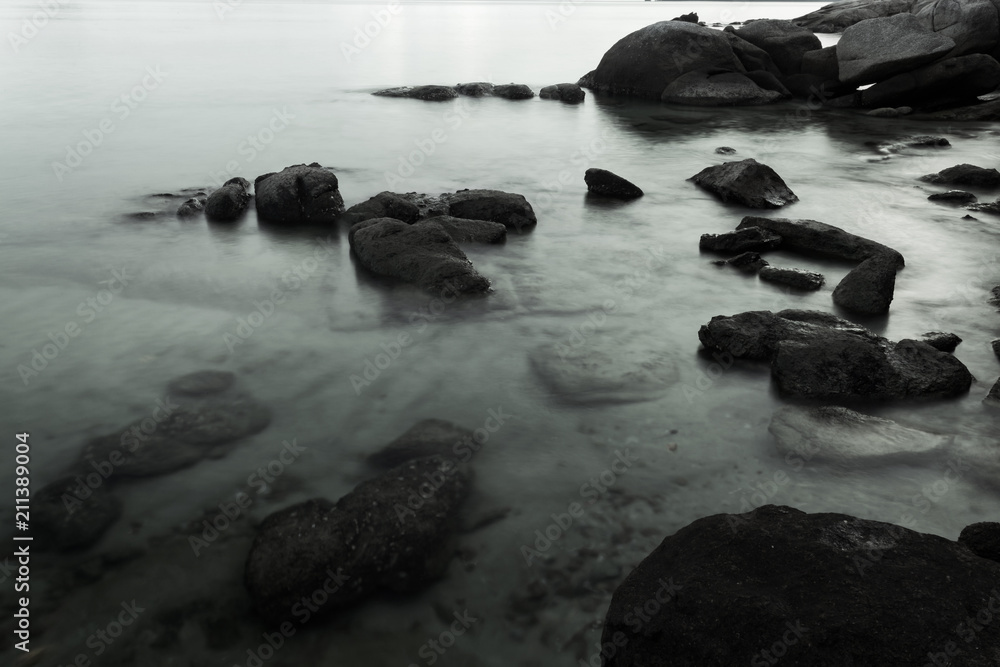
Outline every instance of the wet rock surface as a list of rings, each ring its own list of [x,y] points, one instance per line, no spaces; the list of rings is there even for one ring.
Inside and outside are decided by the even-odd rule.
[[[738,36],[768,53],[774,63],[782,73],[787,75],[796,74],[801,71],[801,63],[805,53],[822,48],[820,41],[810,30],[803,28],[788,20],[763,19],[750,22],[735,31]]]
[[[798,289],[812,291],[820,289],[825,281],[824,275],[818,273],[800,269],[766,266],[761,268],[758,274],[761,279],[770,282],[786,285]]]
[[[117,520],[121,513],[121,502],[102,484],[90,485],[80,476],[66,476],[43,487],[33,495],[31,506],[31,522],[32,536],[41,549],[67,550],[88,547],[97,541],[105,531]]]
[[[246,179],[237,177],[229,180],[221,187],[210,194],[205,202],[204,211],[207,219],[217,221],[233,221],[243,215],[248,207],[251,196],[249,192],[250,184]]]
[[[732,253],[740,253],[748,251],[763,251],[772,250],[780,247],[782,240],[780,236],[759,227],[746,227],[735,231],[718,234],[705,234],[700,237],[699,248],[705,251]]]
[[[927,332],[921,338],[922,340],[936,349],[949,353],[954,352],[957,347],[962,341],[960,337],[953,333],[939,332]]]
[[[367,458],[368,463],[379,468],[392,468],[414,459],[438,455],[447,461],[456,457],[455,447],[472,442],[473,432],[446,420],[432,419],[421,420],[397,438]]]
[[[604,169],[591,168],[586,170],[584,178],[589,193],[599,196],[625,200],[634,199],[643,196],[643,191],[637,186],[624,178]]]
[[[729,266],[745,273],[756,273],[763,268],[768,267],[768,262],[761,257],[759,253],[753,252],[745,252],[734,257],[724,260],[717,260],[712,263],[721,266]]]
[[[422,216],[419,207],[404,196],[387,191],[383,191],[365,201],[350,207],[342,215],[340,220],[350,225],[366,220],[377,218],[393,218],[408,223],[416,222]]]
[[[961,185],[988,188],[994,188],[1000,186],[1000,172],[993,168],[985,168],[969,164],[961,164],[943,170],[934,174],[930,174],[920,177],[921,181],[938,184]]]
[[[739,73],[706,69],[686,72],[673,81],[664,89],[661,100],[667,103],[698,106],[738,106],[761,105],[773,103],[787,96],[787,91],[781,90],[777,91],[760,86],[750,76]]]
[[[896,273],[896,260],[892,255],[880,254],[866,259],[846,275],[833,291],[833,302],[846,310],[863,315],[879,315],[888,312],[894,293]]]
[[[955,42],[947,36],[934,32],[922,21],[908,12],[889,17],[866,20],[846,29],[836,47],[840,82],[856,85],[873,83],[899,73],[908,71],[933,61],[950,52],[955,46]]]
[[[344,203],[339,190],[338,180],[335,174],[317,163],[287,167],[280,172],[267,174],[258,177],[255,182],[255,201],[258,218],[269,222],[283,224],[332,224],[344,210]]]
[[[457,243],[474,243],[497,244],[505,242],[508,234],[507,227],[500,223],[484,220],[477,220],[461,218],[450,216],[437,216],[419,221],[417,224],[432,223],[439,225]]]
[[[972,193],[959,190],[951,190],[941,193],[935,193],[928,196],[928,200],[933,201],[939,201],[960,204],[972,203],[977,201],[977,197]]]
[[[900,268],[904,265],[903,257],[896,251],[884,245],[848,232],[838,227],[813,220],[796,220],[781,218],[767,218],[755,216],[748,216],[743,218],[737,228],[739,230],[757,226],[778,235],[782,238],[782,249],[797,252],[852,261],[862,261],[876,255],[885,254],[895,258],[896,265]]]
[[[718,166],[708,167],[689,179],[699,186],[717,196],[721,201],[735,203],[754,208],[777,208],[798,201],[798,197],[792,192],[777,173],[769,167],[751,158],[738,162],[728,162]]]
[[[494,85],[493,90],[493,95],[499,97],[510,100],[524,100],[534,98],[535,94],[531,88],[524,84],[512,84],[502,84]]]

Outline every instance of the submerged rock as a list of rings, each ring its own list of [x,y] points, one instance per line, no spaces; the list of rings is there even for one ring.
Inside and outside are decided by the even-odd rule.
[[[773,169],[751,158],[737,162],[729,162],[704,169],[689,180],[717,196],[722,202],[732,202],[755,208],[776,208],[798,201],[798,197],[792,192]]]
[[[424,85],[412,87],[399,87],[381,90],[372,93],[371,95],[389,97],[408,98],[429,101],[444,101],[456,98],[459,93],[453,88],[449,86],[437,85]]]
[[[393,218],[408,223],[414,223],[421,217],[421,213],[417,205],[405,197],[395,193],[384,191],[365,201],[351,207],[344,212],[340,219],[350,225],[366,220],[377,218]]]
[[[255,182],[255,201],[258,217],[267,221],[286,224],[332,224],[344,210],[344,203],[339,191],[338,180],[334,173],[316,163],[288,167],[280,172],[267,174],[258,177]]]
[[[935,193],[928,196],[928,200],[933,201],[953,202],[959,204],[964,204],[976,202],[978,198],[972,193],[959,190],[951,190],[941,193]]]
[[[493,95],[499,97],[510,100],[521,100],[532,99],[535,95],[531,88],[523,84],[512,84],[504,84],[494,85],[493,90]]]
[[[548,86],[542,88],[539,94],[539,98],[546,99],[559,100],[566,103],[575,104],[583,102],[585,98],[585,92],[577,83],[561,83]]]
[[[880,315],[888,312],[890,304],[893,299],[896,274],[896,258],[886,254],[878,254],[868,258],[847,274],[835,288],[832,295],[834,303],[851,312],[863,315]]]
[[[992,214],[1000,215],[1000,197],[996,200],[991,202],[979,203],[973,203],[965,205],[965,208],[972,211],[985,212]],[[973,219],[971,216],[965,216]]]
[[[730,266],[746,273],[756,273],[763,268],[768,266],[768,262],[755,252],[745,252],[734,257],[724,260],[717,260],[712,263],[722,266]]]
[[[131,426],[119,433],[98,437],[88,442],[83,449],[76,468],[81,472],[95,469],[100,465],[110,464],[114,478],[125,477],[144,477],[165,474],[193,465],[207,456],[207,449],[197,444],[185,442],[162,433],[154,432],[148,435],[139,431],[140,437],[134,434]],[[132,426],[139,427],[139,423]]]
[[[235,381],[235,375],[227,371],[205,370],[191,373],[175,378],[168,383],[167,388],[168,393],[189,396],[201,396],[223,392],[232,387]]]
[[[988,188],[1000,187],[1000,173],[994,168],[984,168],[964,163],[943,170],[934,174],[930,174],[920,177],[921,181],[938,184],[949,184]]]
[[[779,218],[767,218],[756,216],[745,216],[738,226],[738,230],[754,227],[759,227],[782,237],[782,249],[797,252],[852,261],[862,261],[876,255],[886,254],[894,258],[897,268],[902,268],[904,264],[903,256],[889,247],[863,237],[855,235],[835,226],[813,220],[798,220]]]
[[[595,168],[586,169],[584,179],[589,193],[596,195],[618,199],[629,200],[643,196],[643,192],[640,188],[629,181],[607,170]]]
[[[731,253],[740,253],[748,251],[763,251],[776,249],[780,246],[782,240],[780,236],[759,227],[747,227],[735,231],[718,234],[704,234],[700,237],[699,246],[700,250]]]
[[[791,667],[858,664],[883,665],[924,665],[931,655],[957,665],[988,665],[1000,643],[1000,623],[987,624],[966,643],[955,628],[967,628],[970,616],[999,602],[1000,564],[972,554],[965,546],[935,535],[923,534],[895,525],[838,514],[807,514],[789,507],[767,505],[746,514],[721,514],[698,519],[665,539],[621,584],[613,596],[604,624],[602,643],[615,649],[607,651],[604,667],[737,665],[755,661],[765,664],[781,652],[781,665]],[[949,647],[957,662],[944,654]]]
[[[960,337],[953,333],[937,332],[929,332],[922,335],[922,340],[934,348],[944,352],[952,353],[962,341]]]
[[[458,523],[458,512],[471,484],[467,473],[439,456],[412,460],[358,486],[335,504],[321,498],[310,500],[272,514],[261,523],[246,562],[244,581],[256,611],[267,621],[274,624],[293,619],[304,598],[313,600],[314,611],[324,612],[344,608],[378,592],[413,593],[443,575],[455,551],[455,533]],[[314,594],[321,590],[326,592],[322,605]]]
[[[40,550],[52,549],[61,551],[88,547],[97,541],[101,536],[120,516],[122,507],[120,501],[108,491],[107,485],[99,484],[95,488],[87,484],[84,475],[59,479],[43,487],[33,494],[31,505],[31,534]],[[100,477],[99,473],[89,472],[96,477]]]
[[[941,34],[933,32],[925,23],[911,13],[901,13],[891,17],[868,19],[847,28],[836,46],[840,82],[851,85],[871,84],[900,73],[906,72],[934,61],[951,51],[956,44],[953,40]]]
[[[368,463],[378,468],[392,468],[412,460],[432,456],[439,456],[446,460],[456,460],[462,452],[466,451],[473,438],[473,432],[448,421],[437,419],[426,419],[419,422],[384,447],[367,458]]]
[[[800,269],[766,266],[761,268],[758,275],[762,280],[787,285],[797,289],[813,291],[821,288],[825,281],[824,275]]]
[[[261,432],[270,424],[271,416],[270,410],[248,395],[236,393],[228,396],[214,396],[183,402],[174,408],[158,423],[156,433],[187,443],[199,445],[220,445],[232,442]]]

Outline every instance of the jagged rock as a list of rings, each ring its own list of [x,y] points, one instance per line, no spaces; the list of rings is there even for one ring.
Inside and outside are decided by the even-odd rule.
[[[432,456],[439,456],[446,460],[456,460],[473,439],[473,432],[448,421],[437,419],[426,419],[419,422],[384,447],[367,458],[368,463],[379,468],[392,468],[412,460]]]
[[[351,207],[344,212],[340,219],[350,225],[366,220],[377,218],[393,218],[408,223],[416,222],[421,216],[418,206],[407,198],[395,193],[384,191],[367,200]]]
[[[288,224],[332,224],[344,210],[344,203],[339,191],[338,181],[334,173],[317,164],[289,166],[280,172],[267,174],[258,177],[255,182],[255,201],[258,217],[269,222]]]
[[[704,169],[689,180],[712,193],[724,202],[733,202],[753,208],[776,208],[798,201],[798,197],[791,191],[781,178],[773,169],[751,158],[737,162],[729,162]]]
[[[607,170],[595,168],[586,169],[584,179],[589,193],[596,195],[618,199],[629,200],[643,196],[643,192],[640,188],[629,181]]]
[[[688,72],[675,79],[664,89],[661,100],[669,103],[698,106],[740,106],[770,104],[783,98],[782,93],[764,89],[746,75],[735,72],[718,71],[709,69]]]
[[[457,90],[449,86],[437,85],[424,85],[412,87],[399,87],[381,90],[372,93],[372,95],[379,96],[416,99],[426,101],[444,101],[456,98],[459,94]]]
[[[700,250],[730,253],[742,253],[748,251],[764,251],[776,249],[780,246],[782,240],[780,236],[759,227],[747,227],[735,231],[718,234],[704,234],[700,237],[699,246]]]
[[[558,100],[568,103],[575,104],[583,102],[585,98],[585,92],[577,83],[561,83],[548,86],[542,88],[539,94],[539,98]]]
[[[782,236],[782,249],[791,251],[853,261],[862,261],[875,255],[888,254],[894,258],[897,268],[901,268],[905,265],[902,255],[887,246],[847,232],[837,227],[813,220],[796,220],[780,218],[767,218],[756,216],[745,216],[738,226],[737,230],[756,226]]]
[[[943,170],[934,174],[930,174],[920,177],[921,181],[938,184],[960,185],[987,188],[994,188],[1000,186],[1000,172],[993,168],[984,168],[969,164],[960,164]]]
[[[850,85],[860,85],[874,83],[935,61],[950,52],[955,46],[955,42],[950,38],[934,32],[921,20],[909,13],[902,13],[889,17],[864,20],[846,29],[836,47],[840,82]]]
[[[896,259],[890,255],[875,255],[865,260],[846,275],[833,291],[833,301],[839,306],[849,311],[864,315],[880,315],[888,312],[890,304],[893,299],[896,274]]]
[[[221,187],[213,192],[208,196],[204,207],[205,215],[209,220],[220,221],[231,221],[240,217],[247,209],[251,196],[249,192],[250,183],[246,179],[238,177],[229,180]]]
[[[922,340],[934,348],[944,352],[952,353],[962,341],[960,337],[953,333],[937,332],[929,332],[922,335]]]
[[[783,284],[797,289],[813,291],[821,288],[825,281],[824,275],[804,270],[791,268],[781,268],[770,266],[764,266],[759,272],[759,277],[765,281]]]

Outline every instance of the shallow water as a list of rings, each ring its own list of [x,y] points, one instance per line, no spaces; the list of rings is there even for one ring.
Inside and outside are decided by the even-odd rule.
[[[465,99],[439,104],[371,97],[380,86],[477,80],[545,85],[579,78],[619,37],[646,24],[696,9],[707,22],[801,15],[814,3],[406,3],[358,53],[342,49],[383,5],[238,3],[220,17],[211,3],[69,3],[34,37],[0,58],[0,122],[7,149],[0,176],[4,213],[0,215],[3,433],[31,432],[34,490],[55,479],[88,439],[149,415],[169,378],[205,367],[230,370],[275,413],[271,425],[223,458],[116,488],[126,511],[100,542],[84,555],[39,558],[32,595],[55,599],[35,621],[44,664],[65,664],[81,653],[100,664],[244,664],[264,630],[247,610],[241,571],[253,528],[242,518],[197,558],[187,543],[191,525],[212,515],[292,438],[308,448],[248,510],[253,520],[308,497],[340,498],[368,473],[361,460],[422,418],[437,417],[478,429],[494,409],[511,415],[476,455],[471,515],[509,507],[507,518],[461,538],[462,553],[445,579],[411,600],[376,600],[353,612],[303,627],[267,664],[431,664],[425,645],[447,628],[449,615],[467,610],[479,620],[438,659],[443,665],[573,664],[592,655],[610,590],[663,538],[697,517],[772,502],[896,522],[909,511],[915,529],[954,538],[968,522],[996,519],[1000,504],[994,489],[969,481],[940,485],[948,461],[853,471],[811,462],[796,470],[776,453],[766,425],[781,401],[770,389],[766,368],[719,365],[698,353],[697,330],[713,316],[756,309],[833,308],[829,293],[851,266],[774,253],[770,263],[819,270],[828,281],[816,294],[792,293],[712,265],[697,249],[699,235],[732,229],[748,211],[719,203],[684,180],[720,159],[714,148],[725,145],[776,168],[802,201],[775,215],[818,219],[890,245],[906,256],[889,318],[865,323],[894,340],[933,330],[953,331],[965,340],[956,353],[979,380],[959,401],[862,407],[927,431],[996,437],[998,414],[980,403],[999,371],[989,345],[1000,322],[986,295],[1000,280],[997,219],[929,203],[918,176],[963,162],[994,166],[1000,154],[995,123],[947,127],[821,112],[802,102],[755,109],[699,110],[592,97],[579,107],[539,100]],[[417,291],[374,280],[354,268],[343,230],[284,232],[259,227],[253,213],[234,227],[123,216],[168,205],[147,195],[211,186],[235,174],[246,178],[312,160],[335,168],[348,206],[383,190],[438,192],[481,186],[522,193],[538,213],[538,228],[499,247],[469,246],[464,250],[496,290],[486,301],[445,305]],[[532,354],[552,343],[667,360],[677,380],[653,401],[580,405],[555,395],[531,367]],[[626,449],[638,460],[545,552],[554,562],[526,564],[521,551]],[[647,195],[625,206],[587,201],[581,173],[590,165],[610,169],[641,185]],[[141,623],[99,656],[86,638],[132,598],[147,607]],[[916,133],[946,136],[953,147],[907,150],[886,159],[864,143]],[[25,383],[17,370],[72,321],[82,332]],[[403,333],[413,340],[365,387],[351,381]],[[243,338],[240,327],[278,288],[286,298]],[[1,32],[19,31],[35,5],[5,5]],[[116,269],[128,284],[99,310],[85,301],[100,297]],[[93,556],[138,549],[139,555],[93,573]],[[94,145],[77,167],[52,167],[82,142]],[[89,562],[88,575],[68,586],[64,575]],[[12,498],[9,475],[0,490]]]

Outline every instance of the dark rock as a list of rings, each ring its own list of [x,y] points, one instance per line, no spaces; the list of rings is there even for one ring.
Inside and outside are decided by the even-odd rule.
[[[431,456],[438,456],[456,463],[460,451],[466,451],[473,438],[473,432],[448,421],[437,419],[426,419],[419,422],[381,449],[367,458],[368,463],[378,468],[392,468],[415,459]]]
[[[978,556],[996,562],[1000,562],[1000,522],[980,522],[966,526],[962,531],[957,541]]]
[[[799,269],[767,266],[760,269],[759,276],[762,280],[787,285],[797,289],[813,291],[821,288],[825,281],[824,275],[817,273]]]
[[[180,218],[187,218],[194,217],[204,211],[205,205],[207,198],[188,198],[177,210],[176,215]]]
[[[694,183],[714,194],[724,202],[732,202],[755,208],[776,208],[798,201],[798,197],[791,191],[777,173],[769,167],[751,158],[737,162],[728,162],[721,165],[706,168],[691,178]]]
[[[548,86],[542,88],[539,94],[539,98],[558,100],[568,103],[574,104],[583,102],[585,98],[585,92],[577,83],[561,83]]]
[[[449,86],[437,85],[425,85],[413,87],[401,87],[386,89],[374,92],[373,95],[379,96],[416,99],[427,101],[444,101],[456,98],[459,94],[457,90]]]
[[[367,200],[351,207],[344,212],[340,219],[350,225],[366,220],[377,218],[393,218],[408,223],[416,222],[421,216],[418,206],[408,199],[395,193],[384,191]]]
[[[182,441],[158,431],[150,434],[142,433],[140,439],[132,430],[132,426],[140,428],[140,424],[134,424],[120,432],[92,439],[84,447],[75,468],[81,473],[92,471],[99,465],[109,463],[114,467],[110,480],[115,481],[121,477],[146,477],[166,474],[193,465],[206,457],[208,450],[203,446]]]
[[[507,84],[495,85],[493,89],[493,95],[499,97],[511,100],[524,100],[533,98],[535,95],[531,88],[523,84],[512,84]]]
[[[594,195],[626,200],[634,199],[643,196],[643,191],[631,182],[607,170],[595,168],[586,169],[584,179],[589,192]]]
[[[1000,215],[1000,198],[992,202],[978,203],[967,204],[965,208],[969,210],[984,212]],[[966,216],[972,219],[971,216]]]
[[[448,235],[457,243],[479,243],[496,244],[505,242],[507,237],[507,229],[503,224],[485,220],[478,220],[459,218],[448,216],[439,216],[419,221],[415,224],[434,223],[441,226]]]
[[[910,12],[915,0],[841,0],[827,5],[818,10],[792,20],[795,24],[818,33],[832,33],[841,32],[853,25],[867,19],[890,16],[904,12]]]
[[[324,589],[330,594],[323,605],[318,605],[320,613],[343,608],[381,591],[412,594],[443,575],[454,553],[458,511],[471,483],[466,472],[437,456],[413,460],[361,484],[335,504],[323,499],[310,500],[269,515],[261,524],[247,559],[244,581],[256,611],[271,624],[291,620],[303,597],[311,598],[316,590]],[[431,495],[418,495],[431,478],[441,482]]]
[[[1000,379],[998,379],[989,392],[985,400],[994,404],[1000,403]]]
[[[522,195],[494,190],[476,189],[472,190],[461,190],[455,193],[440,196],[446,201],[448,215],[461,218],[498,222],[513,230],[520,232],[537,224],[536,216],[531,206]]]
[[[797,99],[805,99],[815,103],[822,103],[835,95],[830,89],[831,82],[834,86],[840,86],[835,82],[826,81],[816,75],[801,73],[782,77],[781,81],[790,95]]]
[[[478,273],[465,255],[440,224],[429,221],[416,225],[410,225],[391,218],[378,218],[354,224],[349,233],[350,245],[360,264],[374,273],[414,284],[431,292],[464,295],[481,295],[490,292],[490,282]]]
[[[1000,100],[988,102],[977,101],[967,106],[915,115],[914,120],[920,120],[942,122],[1000,121]]]
[[[322,167],[317,162],[309,165],[299,165],[288,167],[277,173],[267,174],[257,178],[255,182],[256,197],[255,202],[259,218],[272,222],[288,224],[332,224],[344,210],[343,200],[339,192],[338,180],[334,173]]]
[[[736,34],[743,39],[766,51],[781,72],[788,75],[801,72],[801,64],[804,53],[822,48],[820,41],[811,31],[800,27],[791,21],[766,19],[751,22],[737,30]]]
[[[780,71],[767,52],[742,38],[734,31],[723,30],[721,34],[727,39],[737,58],[747,73],[763,71],[776,75],[781,75]]]
[[[737,230],[756,226],[776,234],[782,238],[782,249],[791,251],[853,261],[862,261],[877,254],[889,254],[895,258],[897,268],[904,267],[904,259],[897,251],[878,243],[845,231],[837,227],[813,220],[795,220],[779,218],[767,218],[756,216],[745,216],[738,226]]]
[[[898,118],[901,114],[897,108],[887,107],[882,108],[874,109],[867,112],[866,115],[871,117],[886,118]]]
[[[769,72],[763,71],[756,71],[754,72],[748,72],[745,76],[760,88],[766,91],[776,92],[784,98],[792,97],[792,93],[788,89],[777,76]]]
[[[681,15],[670,20],[676,21],[680,21],[698,24],[699,22],[699,18],[697,12],[693,12]]]
[[[909,148],[931,148],[950,147],[951,145],[948,138],[925,135],[919,135],[903,138],[893,142],[880,142],[875,144],[876,148],[883,153],[897,153]]]
[[[238,393],[224,396],[212,395],[206,398],[185,401],[173,408],[158,423],[156,432],[183,442],[200,445],[220,445],[259,433],[269,425],[271,418],[270,410],[248,395]]]
[[[743,68],[727,39],[719,31],[687,22],[673,21],[661,21],[629,34],[620,40],[605,53],[597,68],[581,79],[579,85],[606,94],[632,96],[659,100],[667,86],[685,72],[715,67],[739,72]]]
[[[768,262],[755,252],[746,252],[726,260],[717,260],[712,263],[722,266],[728,265],[747,273],[756,273],[761,269],[768,266]]]
[[[897,75],[879,82],[860,93],[861,106],[869,108],[906,105],[921,108],[939,108],[974,103],[978,96],[991,92],[1000,86],[1000,63],[985,54],[973,54],[948,59]]]
[[[103,485],[91,489],[81,476],[61,478],[43,487],[33,494],[31,505],[31,535],[40,550],[52,549],[61,551],[86,547],[96,542],[105,531],[117,520],[121,513],[121,502]]]
[[[991,341],[990,345],[993,352],[1000,360],[1000,338]]]
[[[955,42],[948,37],[934,32],[922,21],[910,13],[902,13],[889,17],[864,20],[846,29],[836,47],[840,82],[851,85],[860,85],[874,83],[900,73],[907,72],[941,58],[954,48]]]
[[[989,665],[1000,642],[1000,623],[984,624],[971,642],[958,644],[955,628],[967,623],[970,616],[996,603],[1000,564],[972,555],[964,546],[935,535],[923,534],[895,525],[838,514],[807,514],[793,508],[767,505],[746,514],[720,514],[699,519],[666,538],[621,584],[613,596],[604,624],[602,643],[616,647],[604,662],[605,667],[693,667],[746,664],[751,656],[773,656],[771,645],[782,647],[781,667],[852,665],[924,665],[930,656],[944,655],[945,646],[961,652],[957,661],[943,656],[940,660],[955,665]],[[655,607],[656,613],[641,612]]]
[[[747,251],[763,251],[777,249],[781,244],[781,237],[773,233],[758,227],[747,227],[736,231],[719,234],[705,234],[700,237],[699,246],[700,250],[730,253],[741,253]]]
[[[471,83],[464,83],[456,85],[455,89],[459,94],[467,96],[475,97],[492,96],[494,87],[492,83],[482,82],[473,82]]]
[[[1000,18],[998,14],[1000,6],[989,0],[917,0],[911,10],[917,17],[937,33],[955,40],[956,46],[950,55],[955,56],[971,53],[994,53],[1000,43]]]
[[[929,332],[922,335],[921,340],[936,349],[944,352],[953,353],[957,347],[962,341],[960,337],[953,333],[937,332]]]
[[[191,373],[175,378],[168,383],[167,388],[169,393],[188,396],[201,396],[223,392],[232,387],[235,380],[235,375],[227,371],[204,370]]]
[[[746,75],[733,72],[706,69],[688,72],[675,79],[664,89],[661,100],[670,103],[697,106],[737,106],[770,104],[781,99],[783,94],[774,91],[763,89]]]
[[[737,150],[731,147],[722,146],[724,147],[719,147],[715,149],[715,154],[727,155],[731,155],[736,154]]]
[[[893,297],[896,274],[896,259],[889,255],[874,255],[864,261],[847,274],[835,288],[832,295],[834,303],[848,311],[863,315],[880,315],[888,312]]]
[[[238,177],[229,180],[221,187],[210,194],[207,198],[204,209],[207,219],[217,221],[231,221],[237,219],[246,211],[251,197],[249,193],[250,183],[246,179]]]
[[[943,170],[935,174],[930,174],[920,177],[921,181],[938,184],[949,184],[988,188],[994,188],[1000,186],[1000,172],[993,168],[984,168],[969,164],[961,164]]]
[[[803,54],[801,65],[801,72],[804,74],[810,74],[818,77],[824,80],[840,80],[837,48],[836,44],[831,46],[810,51]]]

